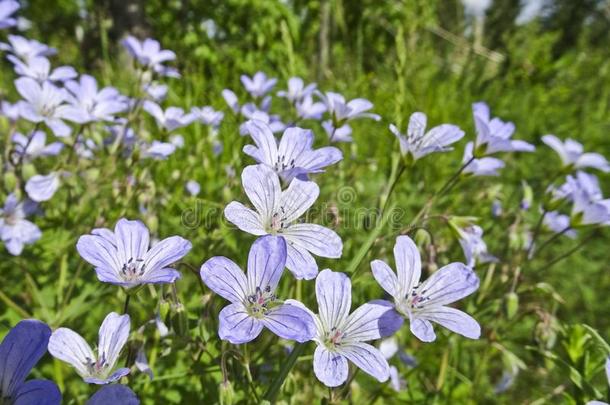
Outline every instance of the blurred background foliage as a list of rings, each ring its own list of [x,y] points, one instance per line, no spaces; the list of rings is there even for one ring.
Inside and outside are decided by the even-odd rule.
[[[471,102],[485,100],[491,105],[493,114],[516,123],[517,137],[538,145],[538,154],[509,156],[500,181],[514,186],[500,186],[496,179],[475,179],[464,184],[456,200],[442,202],[437,211],[479,216],[491,251],[506,260],[480,272],[481,278],[491,280],[469,305],[484,328],[485,340],[470,343],[454,335],[433,345],[420,345],[404,331],[402,338],[409,351],[421,361],[405,395],[415,403],[581,403],[599,393],[607,390],[600,372],[606,347],[603,337],[610,337],[610,285],[607,229],[594,234],[580,252],[551,268],[531,266],[518,273],[524,282],[516,300],[509,292],[513,277],[511,258],[517,236],[515,217],[522,194],[521,181],[525,179],[534,189],[534,199],[540,199],[547,179],[560,168],[557,159],[538,139],[548,133],[580,140],[587,149],[610,156],[610,2],[606,0],[494,0],[484,12],[475,1],[426,0],[29,0],[22,14],[34,23],[26,35],[58,47],[60,61],[97,74],[104,84],[128,90],[133,83],[119,42],[127,33],[159,39],[164,48],[175,50],[183,79],[172,82],[168,105],[208,105],[227,110],[220,95],[222,88],[240,89],[239,76],[261,70],[280,79],[279,89],[292,74],[318,83],[319,88],[370,99],[384,119],[382,123],[358,122],[353,144],[342,147],[347,157],[335,173],[321,181],[323,202],[342,208],[335,191],[346,183],[356,191],[355,205],[373,208],[390,172],[397,145],[386,127],[391,121],[403,129],[411,111],[426,111],[432,125],[447,121],[461,126],[472,140]],[[183,131],[187,145],[193,145],[201,159],[190,154],[148,167],[140,180],[150,182],[142,195],[123,195],[100,189],[83,196],[68,218],[46,220],[45,233],[33,256],[43,259],[36,282],[29,277],[16,282],[24,291],[12,300],[31,308],[33,314],[55,326],[82,319],[85,331],[95,331],[102,316],[86,317],[87,304],[109,296],[119,309],[122,297],[109,287],[101,289],[73,248],[76,238],[92,229],[91,215],[111,225],[119,215],[140,216],[161,236],[179,232],[196,245],[187,260],[196,268],[211,255],[225,254],[243,265],[250,238],[215,221],[185,231],[183,214],[198,207],[180,188],[186,179],[195,178],[203,185],[207,206],[221,207],[240,193],[239,180],[226,171],[227,164],[239,172],[248,162],[240,152],[244,139],[235,137],[239,122],[227,114],[220,133],[226,144],[219,163],[211,160],[199,127]],[[136,392],[172,403],[195,403],[204,388],[213,399],[230,391],[219,382],[218,370],[189,359],[190,341],[177,339],[181,352],[162,345],[154,349],[153,360],[167,355],[169,372],[149,383],[144,376],[136,381]],[[418,164],[398,190],[397,203],[414,215],[430,193],[457,168],[459,151]],[[198,325],[203,335],[215,336],[214,326],[204,324],[219,308],[201,308],[201,297],[193,274],[184,274],[189,283],[179,283],[181,302],[194,312],[175,316],[176,328]],[[341,233],[345,244],[343,260],[322,263],[341,272],[370,231],[364,221]],[[425,260],[449,261],[448,252],[459,252],[458,244],[438,230],[439,252],[427,252]],[[382,234],[368,258],[389,258],[397,229]],[[288,379],[285,390],[294,394],[287,402],[300,403],[311,393],[296,376]],[[380,295],[370,276],[354,282],[362,301]],[[497,395],[504,372],[521,369],[512,389]],[[494,220],[489,215],[493,198],[502,200],[506,214]],[[9,63],[2,62],[1,89],[12,89]],[[548,251],[548,261],[573,247],[567,239]],[[59,382],[73,398],[86,398],[82,385],[65,388],[63,378]],[[271,377],[264,363],[253,371],[262,385]],[[25,268],[32,259],[25,256],[4,264]],[[366,393],[354,392],[357,403],[375,400]],[[522,219],[534,224],[539,213],[533,208]],[[163,194],[169,180],[179,185],[170,196]],[[121,173],[123,167],[100,167],[100,173]],[[600,175],[601,186],[608,195],[609,175]],[[150,293],[154,299],[171,295],[166,289]],[[362,386],[377,394],[371,380],[361,379]],[[59,218],[63,208],[49,208],[50,218]],[[392,403],[393,394],[383,391],[377,395]],[[296,368],[311,374],[309,360]],[[7,316],[13,321],[23,315],[17,309]],[[61,365],[49,362],[59,377]],[[141,214],[141,203],[149,203],[146,214]],[[71,276],[76,267],[83,280]]]

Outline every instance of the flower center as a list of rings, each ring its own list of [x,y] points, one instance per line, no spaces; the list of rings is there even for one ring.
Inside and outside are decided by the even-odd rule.
[[[426,302],[430,300],[430,297],[426,295],[427,290],[423,290],[419,291],[420,286],[416,286],[411,292],[406,294],[404,298],[398,302],[396,306],[398,310],[407,316],[413,312],[424,308]]]
[[[335,349],[337,346],[341,346],[342,341],[346,336],[346,334],[334,326],[327,335],[325,340],[324,342],[326,347],[331,350]]]
[[[84,364],[86,367],[88,372],[91,376],[104,377],[106,372],[109,365],[106,360],[104,352],[100,356],[95,362],[93,359],[87,358]]]
[[[286,156],[279,156],[277,161],[274,165],[273,167],[276,172],[281,172],[295,167],[295,160],[293,159],[289,160],[291,161],[286,161]]]
[[[276,298],[275,294],[271,292],[271,286],[266,286],[263,291],[260,287],[256,287],[255,293],[247,297],[247,308],[250,315],[258,318],[262,318],[267,312],[269,308],[269,304],[274,302]]]
[[[269,226],[268,232],[272,234],[280,233],[283,229],[287,227],[286,219],[284,216],[285,212],[283,207],[280,207],[278,212],[275,212],[271,218]]]
[[[127,281],[132,281],[136,279],[144,274],[146,269],[146,265],[144,264],[144,260],[140,258],[136,259],[130,258],[127,263],[123,264],[121,271],[123,278]]]

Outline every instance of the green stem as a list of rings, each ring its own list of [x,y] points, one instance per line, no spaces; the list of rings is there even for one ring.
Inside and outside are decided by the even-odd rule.
[[[446,182],[436,194],[435,192],[434,199],[442,196],[452,188],[456,183],[459,177],[462,173],[476,158],[473,156],[461,166],[455,174],[450,178]]]
[[[128,314],[128,310],[131,296],[129,293],[127,293],[124,305],[123,312],[124,314]]]
[[[535,242],[540,233],[541,228],[545,217],[548,212],[545,208],[543,211],[538,221],[537,221],[530,245],[527,250],[526,254],[526,258],[529,259],[531,254],[532,253]]]
[[[289,357],[284,363],[281,368],[279,373],[272,383],[264,397],[264,399],[272,403],[274,403],[277,396],[286,378],[296,362],[298,358],[305,348],[306,344],[304,343],[297,343],[294,347]]]
[[[533,256],[537,256],[543,249],[544,248],[554,241],[567,232],[572,229],[569,225],[568,226],[559,232],[558,232],[551,237],[543,243],[541,245],[538,249],[535,250]]]

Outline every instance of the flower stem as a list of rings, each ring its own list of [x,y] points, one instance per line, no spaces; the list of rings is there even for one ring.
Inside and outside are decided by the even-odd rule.
[[[450,190],[457,182],[458,178],[462,173],[476,158],[473,156],[463,164],[453,176],[447,180],[447,182],[443,185],[439,191],[434,194],[434,199],[442,196]]]
[[[568,226],[559,232],[558,232],[541,244],[540,248],[539,248],[535,251],[533,256],[535,256],[539,254],[543,249],[544,248],[561,236],[567,232],[572,229],[569,225]]]
[[[126,294],[126,297],[123,310],[123,314],[128,314],[128,310],[131,296],[131,294]]]
[[[542,213],[536,224],[532,239],[526,253],[526,258],[529,259],[532,253],[535,243],[535,242],[538,237],[540,233],[543,222],[545,217],[548,212],[546,209],[543,209]]]
[[[303,351],[306,345],[305,343],[296,343],[289,357],[283,364],[278,375],[276,377],[269,388],[264,397],[264,399],[272,403],[274,403],[277,396],[286,378],[296,362],[298,358]]]

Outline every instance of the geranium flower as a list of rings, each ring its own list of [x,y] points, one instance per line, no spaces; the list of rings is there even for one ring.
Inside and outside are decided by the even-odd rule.
[[[390,371],[387,361],[379,350],[373,346],[364,342],[391,335],[401,326],[402,320],[389,302],[381,300],[372,301],[359,307],[350,314],[351,302],[351,282],[345,274],[325,269],[317,276],[315,286],[319,313],[316,315],[297,301],[291,300],[286,301],[307,310],[315,321],[316,333],[314,340],[318,344],[314,353],[313,366],[316,377],[327,386],[335,387],[344,383],[348,376],[348,360],[365,372],[381,382],[388,380]]]
[[[65,91],[58,88],[49,82],[45,82],[41,84],[30,78],[24,77],[15,80],[15,85],[18,92],[25,100],[20,102],[20,115],[25,119],[35,123],[44,122],[53,132],[57,137],[65,137],[70,135],[71,131],[70,127],[63,122],[65,107],[66,95]]]
[[[139,405],[140,401],[134,392],[127,386],[119,384],[113,384],[109,385],[105,385],[89,398],[86,405],[106,405],[110,404],[119,405]]]
[[[287,261],[286,266],[294,275],[298,279],[313,279],[319,270],[312,253],[321,257],[336,258],[340,257],[342,252],[342,243],[340,237],[333,231],[320,225],[296,222],[315,201],[319,194],[319,187],[311,181],[305,181],[295,178],[286,190],[282,191],[277,174],[271,169],[264,165],[247,166],[242,173],[242,184],[246,194],[257,211],[255,211],[238,202],[234,201],[227,205],[224,211],[225,217],[243,231],[256,235],[262,235],[271,234],[283,237],[287,243]]]
[[[64,82],[73,79],[78,75],[75,69],[69,66],[61,66],[51,70],[51,66],[50,62],[47,58],[40,56],[33,57],[26,60],[25,62],[18,58],[12,55],[8,55],[7,59],[13,63],[15,71],[19,76],[31,78],[41,83],[46,81],[57,82]]]
[[[31,204],[21,203],[14,194],[9,194],[2,209],[0,209],[0,238],[10,253],[15,256],[21,255],[24,245],[34,244],[40,238],[42,234],[39,228],[33,223],[24,218],[34,211]]]
[[[472,107],[477,136],[475,146],[476,155],[479,156],[479,149],[483,155],[487,155],[499,152],[532,152],[536,149],[533,145],[521,140],[514,140],[510,139],[514,133],[515,129],[515,125],[511,122],[505,122],[498,118],[491,118],[489,106],[483,102],[473,103]]]
[[[4,29],[15,26],[17,24],[17,20],[11,16],[20,8],[20,4],[14,0],[0,0],[0,29]]]
[[[15,145],[15,151],[19,156],[23,156],[23,159],[27,161],[40,157],[55,156],[59,154],[63,148],[64,144],[60,142],[54,142],[46,145],[46,133],[43,131],[35,131],[29,138],[20,133],[16,133],[12,136],[12,140]]]
[[[129,36],[121,42],[130,55],[141,65],[145,68],[150,69],[162,76],[175,77],[180,77],[178,71],[172,68],[165,66],[164,63],[176,59],[174,51],[161,49],[160,43],[154,39],[148,38],[141,42],[136,38],[132,36]]]
[[[604,172],[610,172],[610,165],[604,156],[598,153],[585,153],[582,144],[574,140],[569,138],[562,142],[560,139],[553,135],[546,135],[542,137],[542,141],[556,152],[560,158],[564,167],[572,169],[577,169],[592,168],[600,170]]]
[[[405,317],[409,319],[411,332],[420,340],[426,342],[431,342],[435,340],[436,336],[431,322],[435,322],[452,331],[472,339],[478,339],[480,335],[480,326],[474,319],[467,314],[457,309],[446,306],[477,291],[479,284],[479,279],[471,268],[461,263],[450,263],[434,273],[425,281],[420,283],[421,273],[421,258],[416,246],[408,236],[399,236],[394,247],[394,254],[397,274],[384,262],[380,260],[375,260],[370,263],[374,277],[383,289],[394,298],[394,304],[397,311]]]
[[[92,384],[108,384],[116,381],[130,373],[130,369],[125,367],[114,370],[121,351],[128,339],[130,328],[130,315],[120,315],[112,311],[106,316],[99,330],[99,341],[96,355],[82,336],[70,329],[61,327],[54,331],[49,340],[48,349],[51,355],[58,359],[68,363],[73,366],[85,382]]]
[[[221,339],[237,344],[249,342],[256,338],[265,327],[282,338],[304,342],[312,339],[315,329],[313,319],[300,307],[279,301],[275,292],[286,264],[286,243],[283,238],[275,236],[266,236],[256,240],[249,251],[247,275],[232,261],[224,257],[213,257],[202,265],[200,273],[203,282],[216,293],[232,303],[223,308],[219,315],[220,324],[218,333]]]
[[[268,125],[261,121],[251,120],[245,124],[249,133],[256,145],[246,145],[243,149],[244,153],[252,157],[259,163],[266,165],[275,171],[284,181],[289,182],[295,177],[305,177],[309,174],[323,172],[325,167],[340,161],[343,157],[341,151],[334,147],[325,147],[313,150],[313,131],[294,127],[287,128],[283,134],[279,144]]]
[[[100,121],[114,121],[117,114],[127,110],[128,104],[125,97],[120,94],[118,90],[112,87],[105,87],[98,91],[98,83],[94,77],[82,74],[79,81],[70,81],[65,83],[65,87],[69,92],[67,100],[70,105],[66,107],[63,114],[72,121],[81,124]]]
[[[462,162],[465,166],[462,173],[477,176],[499,176],[499,170],[505,167],[505,163],[500,159],[492,157],[473,158],[473,152],[474,146],[473,142],[468,142],[465,147]]]
[[[183,109],[178,107],[169,107],[164,111],[159,105],[152,101],[146,100],[143,105],[143,109],[155,118],[157,125],[161,128],[170,131],[186,126],[193,122],[196,118],[194,114],[190,113],[185,113]]]
[[[246,90],[251,96],[255,98],[259,98],[263,97],[270,92],[277,82],[277,78],[268,78],[264,73],[259,71],[251,77],[244,75],[241,76],[240,79],[243,85]]]
[[[105,228],[98,228],[93,230],[90,235],[81,236],[77,243],[77,249],[82,258],[95,267],[98,279],[101,281],[123,286],[128,288],[147,283],[172,283],[180,277],[180,273],[169,266],[184,257],[190,250],[192,246],[190,242],[178,236],[174,236],[161,240],[149,249],[150,240],[149,231],[142,222],[119,219],[113,231]]]
[[[51,47],[36,40],[29,39],[16,35],[8,35],[8,43],[0,43],[0,50],[8,52],[22,60],[25,61],[35,57],[46,57],[51,56],[57,53],[56,49]]]
[[[286,98],[290,103],[295,104],[300,102],[304,99],[309,96],[315,91],[317,86],[316,83],[312,83],[305,86],[303,79],[299,77],[291,77],[288,81],[288,88],[286,91],[282,90],[277,92],[278,97]]]
[[[437,152],[443,152],[453,150],[448,146],[458,141],[464,136],[464,132],[457,126],[449,124],[444,124],[434,127],[426,133],[427,119],[426,114],[419,112],[415,112],[410,117],[406,135],[402,134],[396,126],[392,124],[389,126],[390,130],[399,140],[401,153],[404,156],[410,155],[415,161],[429,154]]]

